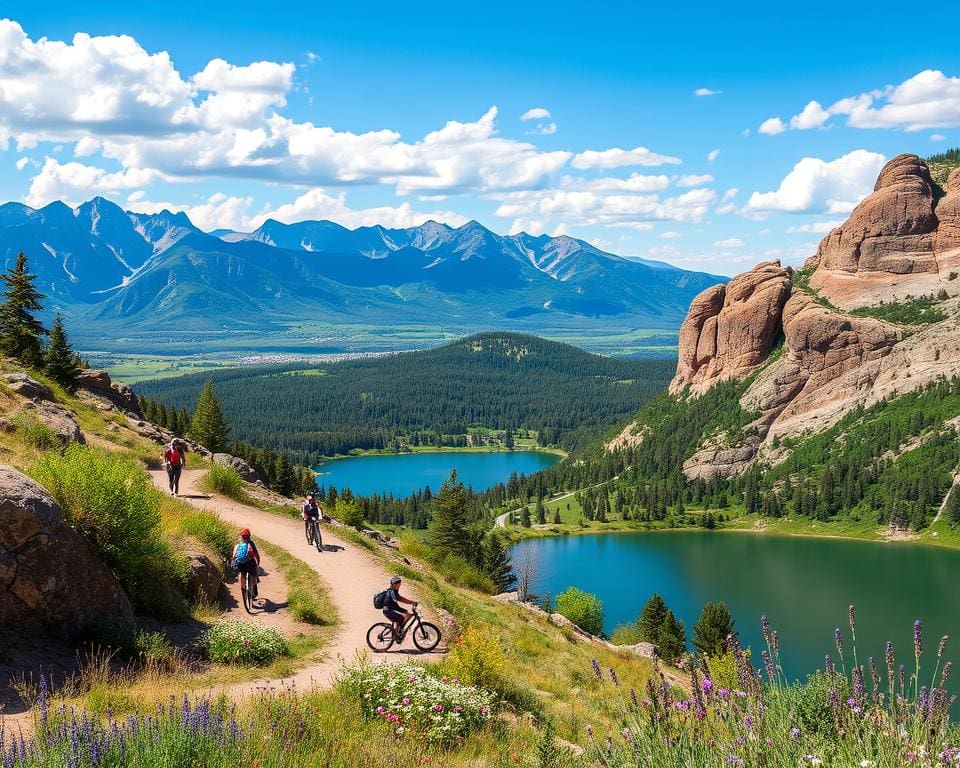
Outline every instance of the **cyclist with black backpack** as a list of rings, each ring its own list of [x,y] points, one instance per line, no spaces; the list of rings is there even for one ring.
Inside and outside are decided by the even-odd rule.
[[[400,587],[402,580],[397,576],[393,576],[390,580],[390,588],[375,596],[375,607],[382,607],[382,613],[393,623],[395,638],[402,638],[403,627],[413,614],[400,606],[401,603],[411,605],[416,608],[418,603],[400,595]],[[380,605],[376,605],[379,601]]]
[[[232,557],[233,561],[241,575],[241,589],[245,592],[243,575],[247,577],[246,581],[250,586],[250,594],[253,599],[257,599],[258,591],[257,587],[259,579],[258,575],[260,559],[260,554],[253,540],[249,529],[245,528],[240,531],[241,541],[234,546]]]

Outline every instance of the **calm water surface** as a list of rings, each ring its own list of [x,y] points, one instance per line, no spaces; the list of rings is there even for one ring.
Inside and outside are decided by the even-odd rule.
[[[431,452],[350,457],[330,461],[315,467],[319,474],[316,482],[327,486],[334,485],[337,489],[348,488],[359,495],[392,494],[397,497],[405,497],[427,486],[435,493],[448,477],[452,469],[456,468],[461,482],[479,491],[508,480],[511,473],[531,474],[555,464],[560,457],[547,451],[518,451],[472,452]]]
[[[926,652],[934,654],[941,635],[951,635],[952,651],[946,655],[960,661],[960,622],[956,587],[960,571],[960,552],[906,544],[878,543],[726,532],[654,532],[648,533],[570,536],[529,540],[516,545],[536,550],[543,570],[536,592],[557,594],[572,585],[595,594],[604,601],[606,631],[636,618],[650,594],[658,591],[687,627],[688,639],[704,602],[723,600],[732,613],[744,644],[754,647],[757,665],[763,644],[758,621],[765,612],[781,638],[782,661],[788,676],[801,676],[823,665],[825,653],[837,659],[832,637],[835,626],[844,629],[849,670],[848,604],[856,605],[858,661],[865,665],[872,654],[882,670],[885,641],[893,640],[899,662],[913,668],[912,629],[915,618],[923,621]]]

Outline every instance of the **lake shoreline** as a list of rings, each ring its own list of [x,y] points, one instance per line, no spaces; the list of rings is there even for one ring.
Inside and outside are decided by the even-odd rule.
[[[562,459],[566,458],[570,455],[561,449],[553,447],[525,446],[516,446],[511,449],[498,446],[473,446],[461,447],[439,446],[417,446],[404,451],[398,451],[387,449],[358,449],[354,452],[325,457],[313,468],[321,467],[328,463],[345,459],[370,457],[399,456],[418,454],[481,453],[518,453],[529,452],[546,453],[558,456]]]

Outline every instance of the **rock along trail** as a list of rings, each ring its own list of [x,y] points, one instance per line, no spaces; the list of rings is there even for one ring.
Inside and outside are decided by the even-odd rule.
[[[203,470],[185,470],[181,480],[181,500],[195,507],[210,511],[235,528],[249,527],[254,540],[262,539],[278,546],[307,563],[327,586],[339,613],[340,622],[321,662],[301,669],[291,677],[279,679],[253,679],[245,683],[227,686],[211,691],[238,697],[253,695],[263,690],[293,687],[301,691],[314,687],[329,687],[334,682],[342,661],[352,662],[359,653],[367,652],[366,632],[373,623],[384,619],[372,605],[372,595],[386,587],[391,574],[369,552],[341,538],[328,526],[321,527],[325,551],[321,553],[306,545],[302,523],[298,518],[288,518],[266,512],[222,496],[208,496],[197,489]],[[370,655],[376,661],[437,661],[443,657],[443,639],[438,651],[427,654],[417,652],[409,636],[401,646],[383,654]],[[167,493],[165,472],[154,470],[151,474],[157,487]],[[406,597],[418,599],[413,586],[405,582],[403,592]],[[254,621],[262,620],[255,614],[244,618]]]

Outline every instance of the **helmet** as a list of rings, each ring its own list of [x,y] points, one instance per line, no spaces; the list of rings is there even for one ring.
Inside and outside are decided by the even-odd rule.
[[[393,576],[390,580],[390,584],[392,585],[398,583],[402,581],[400,577],[398,576]]]
[[[247,528],[243,528],[240,532],[240,536],[243,537],[248,537],[252,534],[250,534],[250,530]]]

